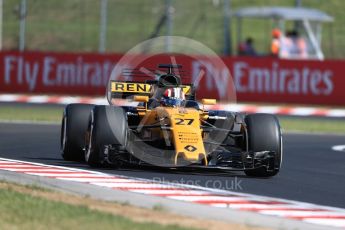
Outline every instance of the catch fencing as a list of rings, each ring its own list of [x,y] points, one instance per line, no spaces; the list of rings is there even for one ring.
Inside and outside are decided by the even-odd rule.
[[[236,54],[237,42],[234,38],[238,37],[235,21],[230,17],[231,13],[242,7],[255,6],[294,6],[294,1],[288,0],[275,1],[271,0],[254,0],[250,2],[238,0],[191,0],[185,1],[163,0],[63,0],[0,0],[2,4],[2,24],[0,44],[3,50],[23,50],[69,52],[105,52],[124,53],[137,44],[152,37],[168,35],[184,36],[198,41],[206,45],[219,54]],[[344,2],[340,0],[318,1],[301,1],[303,7],[311,7],[325,11],[335,18],[334,23],[325,24],[323,28],[323,48],[326,58],[345,58],[345,45],[344,41],[345,31],[345,17],[343,17]],[[251,36],[254,40],[254,44],[259,54],[268,54],[271,38],[271,30],[275,23],[269,20],[246,19],[242,29],[243,39]],[[293,26],[293,22],[287,26]]]

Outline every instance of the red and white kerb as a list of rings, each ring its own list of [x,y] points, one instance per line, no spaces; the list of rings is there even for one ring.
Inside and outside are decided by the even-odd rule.
[[[228,191],[224,191],[195,186],[193,187],[181,184],[160,183],[155,181],[109,174],[92,171],[42,164],[0,158],[0,170],[4,170],[36,176],[52,178],[59,180],[72,181],[78,183],[85,183],[93,185],[143,194],[164,197],[170,199],[212,206],[222,208],[227,208],[254,212],[265,215],[279,216],[279,217],[297,220],[320,225],[338,227],[345,227],[345,209],[335,208],[287,200]]]

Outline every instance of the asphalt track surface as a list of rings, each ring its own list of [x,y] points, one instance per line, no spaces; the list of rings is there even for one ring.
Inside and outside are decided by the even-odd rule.
[[[284,134],[283,140],[284,144],[284,151],[283,166],[280,173],[276,177],[266,179],[246,177],[242,172],[224,173],[183,172],[161,171],[157,170],[125,169],[118,170],[112,169],[103,169],[97,170],[109,173],[164,181],[184,183],[248,193],[275,197],[343,208],[345,208],[345,152],[338,152],[331,149],[332,145],[345,145],[345,136],[337,135]],[[86,164],[63,161],[60,152],[59,147],[60,125],[55,125],[0,123],[0,157],[49,164],[87,169],[91,169]]]

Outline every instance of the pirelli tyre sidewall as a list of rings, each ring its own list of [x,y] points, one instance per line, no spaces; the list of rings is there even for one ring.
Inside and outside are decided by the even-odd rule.
[[[269,114],[250,114],[245,117],[245,121],[247,128],[248,142],[248,146],[250,151],[273,151],[276,153],[275,158],[275,170],[270,172],[267,171],[265,167],[260,168],[252,170],[245,170],[246,175],[250,176],[259,177],[268,177],[276,175],[278,173],[281,166],[283,150],[282,145],[282,138],[280,125],[278,120],[276,116]]]
[[[89,124],[88,131],[87,145],[85,153],[85,159],[88,164],[93,167],[97,167],[101,166],[104,162],[104,156],[103,154],[105,145],[119,145],[125,147],[127,144],[127,135],[128,129],[127,116],[125,111],[123,108],[115,106],[103,106],[95,106],[93,110],[91,111]]]
[[[65,107],[62,120],[61,129],[61,136],[60,141],[62,156],[65,160],[78,161],[84,161],[84,153],[83,149],[85,145],[84,136],[86,131],[87,131],[90,113],[94,106],[89,104],[70,104]]]

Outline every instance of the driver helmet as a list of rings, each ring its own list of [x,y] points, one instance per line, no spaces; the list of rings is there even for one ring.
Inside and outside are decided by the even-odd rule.
[[[168,106],[172,107],[181,106],[183,101],[185,100],[185,95],[182,88],[176,87],[178,88],[172,88],[166,89],[163,95],[161,100],[161,104],[164,106]]]

